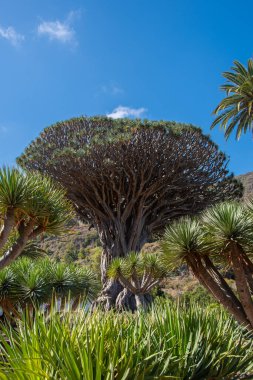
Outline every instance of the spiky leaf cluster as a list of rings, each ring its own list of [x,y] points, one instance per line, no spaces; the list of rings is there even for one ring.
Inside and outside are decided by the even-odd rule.
[[[114,279],[118,279],[122,274],[126,279],[130,279],[135,275],[140,277],[144,275],[144,273],[148,273],[154,278],[161,278],[165,274],[167,269],[164,267],[159,254],[147,253],[140,253],[132,252],[124,258],[115,258],[110,265],[107,272],[109,277]]]
[[[178,265],[187,258],[187,255],[195,253],[205,255],[212,254],[221,256],[228,251],[228,247],[230,243],[236,243],[242,246],[248,252],[253,249],[253,224],[252,201],[244,205],[238,202],[225,202],[214,206],[208,209],[201,214],[198,219],[186,217],[176,221],[166,228],[161,244],[164,255],[163,259],[169,264],[173,266]]]
[[[45,303],[50,303],[54,295],[59,299],[67,299],[65,298],[76,299],[82,296],[86,296],[89,301],[93,300],[99,288],[99,284],[94,274],[89,269],[53,262],[48,259],[41,259],[36,261],[26,258],[21,258],[7,267],[0,271],[0,305],[6,309],[11,306],[11,310],[18,309],[19,306],[23,307],[30,306],[39,306]]]
[[[31,219],[35,220],[35,225],[45,232],[55,234],[61,233],[64,229],[65,225],[73,215],[72,212],[72,207],[65,197],[65,190],[54,182],[52,179],[35,172],[25,173],[17,169],[5,167],[0,170],[0,214],[2,219],[7,218],[6,214],[9,209],[14,209],[16,224],[20,224],[22,220],[26,223]]]
[[[205,248],[205,245],[203,237],[203,231],[200,222],[195,219],[192,219],[188,217],[185,217],[173,223],[166,228],[161,244],[162,250],[164,254],[163,258],[164,262],[169,268],[171,267],[178,266],[186,258],[189,253],[200,252],[202,253]]]

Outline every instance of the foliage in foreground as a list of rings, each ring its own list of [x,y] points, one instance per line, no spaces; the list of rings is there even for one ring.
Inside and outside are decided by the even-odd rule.
[[[33,321],[25,319],[19,324],[16,330],[4,326],[0,339],[2,350],[2,360],[0,364],[0,379],[17,380],[33,380],[38,379],[73,380],[84,379],[88,380],[139,379],[182,379],[193,380],[216,379],[238,379],[252,372],[253,365],[252,340],[244,336],[241,328],[219,308],[213,309],[202,309],[197,305],[179,308],[174,304],[164,304],[153,308],[149,313],[127,314],[129,313],[115,314],[111,312],[105,314],[98,311],[92,314],[82,311],[61,314],[52,312],[49,318],[38,313]]]

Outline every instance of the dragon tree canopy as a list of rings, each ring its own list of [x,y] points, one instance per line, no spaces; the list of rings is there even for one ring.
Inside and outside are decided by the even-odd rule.
[[[67,189],[68,196],[73,202],[80,218],[96,227],[105,251],[110,252],[110,256],[123,256],[130,251],[138,251],[152,233],[159,233],[171,219],[185,215],[198,213],[206,207],[220,201],[242,197],[242,186],[228,173],[226,156],[220,151],[215,143],[198,128],[192,125],[167,121],[154,121],[135,119],[113,119],[106,117],[80,117],[57,123],[45,129],[26,149],[18,159],[19,165],[28,170],[37,170],[53,177]]]

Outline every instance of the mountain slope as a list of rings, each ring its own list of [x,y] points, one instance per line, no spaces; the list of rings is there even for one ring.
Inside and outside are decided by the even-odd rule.
[[[238,178],[242,183],[244,187],[244,200],[246,200],[253,196],[253,172],[248,172],[248,173],[241,175],[237,176],[237,180]]]

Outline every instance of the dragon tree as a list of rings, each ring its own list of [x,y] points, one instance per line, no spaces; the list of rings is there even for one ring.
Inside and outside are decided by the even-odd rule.
[[[172,122],[122,119],[113,119],[105,117],[80,117],[61,122],[47,128],[30,144],[18,159],[19,166],[27,170],[37,170],[52,177],[66,188],[68,197],[72,201],[80,219],[97,229],[103,250],[101,258],[101,275],[103,288],[99,301],[108,308],[114,305],[118,296],[123,297],[119,293],[124,290],[118,281],[107,278],[107,267],[115,257],[124,257],[131,251],[139,252],[152,235],[161,233],[166,225],[173,219],[198,213],[211,204],[241,196],[242,190],[241,185],[228,173],[227,166],[228,161],[226,157],[210,139],[198,128],[191,125]]]

